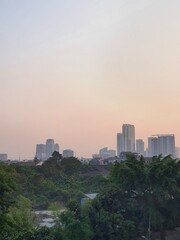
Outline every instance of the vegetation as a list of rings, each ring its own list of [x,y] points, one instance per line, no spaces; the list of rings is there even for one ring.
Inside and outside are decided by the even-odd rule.
[[[97,176],[92,177],[85,174],[88,171],[93,171],[92,167],[83,165],[75,158],[66,159],[62,160],[61,155],[54,153],[52,157],[41,166],[27,167],[15,164],[7,165],[0,162],[0,239],[6,240],[73,240],[120,240],[131,240],[140,239],[142,235],[147,239],[152,239],[155,232],[159,232],[159,239],[166,240],[166,231],[180,226],[180,162],[168,156],[164,158],[160,156],[154,157],[150,163],[146,164],[143,158],[139,161],[132,157],[119,163],[118,162],[112,166],[109,177]],[[31,209],[47,209],[56,210],[66,206],[66,210],[57,217],[55,225],[51,228],[44,227],[36,228],[33,226],[34,218]],[[98,196],[92,201],[88,201],[84,204],[80,206],[80,200],[84,193],[99,192]]]
[[[144,160],[137,161],[135,158],[131,158],[126,161],[114,164],[108,183],[97,199],[92,204],[89,214],[92,226],[95,230],[93,239],[135,239],[143,235],[150,239],[152,232],[160,232],[160,240],[166,240],[166,230],[175,228],[180,225],[180,162],[173,159],[169,156],[163,159],[160,157],[154,157],[150,164],[145,164]]]

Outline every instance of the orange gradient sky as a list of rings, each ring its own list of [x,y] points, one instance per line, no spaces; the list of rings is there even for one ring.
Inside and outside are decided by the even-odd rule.
[[[80,0],[34,0],[30,1],[18,0],[0,0],[0,149],[0,153],[8,153],[10,158],[18,158],[20,153],[22,158],[34,158],[36,143],[44,143],[47,138],[54,138],[59,144],[61,149],[71,148],[75,151],[77,156],[89,157],[103,147],[116,148],[116,133],[121,131],[122,123],[134,124],[136,128],[136,138],[142,138],[147,142],[147,137],[153,134],[163,134],[174,133],[176,137],[176,145],[180,147],[180,116],[179,112],[180,100],[180,13],[180,0]]]

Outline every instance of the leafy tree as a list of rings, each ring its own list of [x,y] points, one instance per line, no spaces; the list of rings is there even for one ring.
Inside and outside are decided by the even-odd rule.
[[[32,231],[28,231],[25,233],[20,234],[20,236],[19,236],[14,240],[64,240],[61,238],[54,238],[54,235],[52,229],[51,229],[47,227],[43,227],[35,229]]]
[[[2,239],[3,240],[9,239],[10,235],[8,232],[9,223],[6,215],[10,207],[13,203],[14,201],[12,193],[14,192],[15,186],[12,180],[11,181],[10,173],[12,173],[4,170],[6,170],[6,166],[2,163],[0,163],[0,240]]]
[[[112,240],[125,239],[123,240],[134,239],[138,234],[136,221],[135,214],[131,210],[131,206],[129,201],[124,197],[124,192],[118,187],[114,184],[109,184],[98,196],[93,202],[90,208],[89,213],[90,222],[92,227],[94,231],[94,240]]]
[[[33,216],[31,212],[31,205],[30,200],[21,195],[19,195],[16,200],[15,204],[14,204],[8,209],[8,213],[6,215],[7,219],[10,224],[8,232],[9,231],[11,231],[14,236],[19,235],[17,234],[21,233],[28,231],[31,231],[33,227],[32,223],[33,219]]]
[[[153,230],[157,230],[160,231],[160,236],[162,240],[166,239],[166,235],[165,231],[168,229],[173,229],[180,225],[180,218],[179,214],[180,210],[180,162],[175,160],[168,156],[162,159],[159,155],[158,157],[154,157],[152,161],[148,166],[147,172],[148,184],[147,200],[149,208],[150,219],[150,223]]]
[[[71,157],[67,158],[63,158],[60,164],[60,165],[62,168],[65,174],[71,175],[79,173],[81,168],[82,163],[76,158],[74,157]]]
[[[59,229],[59,230],[64,238],[64,240],[79,240],[83,239],[84,240],[88,240],[92,239],[92,233],[91,228],[89,224],[88,219],[85,217],[88,215],[83,215],[81,211],[81,208],[79,202],[74,201],[70,201],[67,206],[67,210],[62,213],[59,217],[59,221],[57,223],[55,227],[55,229]]]
[[[104,190],[95,201],[90,212],[90,218],[94,228],[97,227],[97,232],[95,228],[95,239],[111,239],[111,236],[123,239],[135,239],[143,234],[150,234],[150,232],[159,231],[161,240],[165,240],[166,238],[165,230],[179,226],[180,218],[178,212],[180,212],[180,163],[169,156],[163,158],[160,156],[154,158],[150,164],[145,164],[143,158],[139,161],[132,157],[123,162],[117,163],[113,166],[110,177],[109,182]],[[115,224],[113,219],[116,219]]]

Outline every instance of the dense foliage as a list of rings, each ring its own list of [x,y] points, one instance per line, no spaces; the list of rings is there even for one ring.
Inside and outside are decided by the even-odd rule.
[[[98,192],[105,178],[101,175],[93,177],[84,175],[87,171],[93,171],[92,166],[84,166],[78,159],[71,157],[73,158],[62,159],[61,155],[55,152],[51,158],[44,162],[44,164],[40,166],[34,164],[33,166],[27,166],[23,164],[10,164],[10,165],[0,162],[0,239],[15,239],[18,237],[23,236],[24,232],[28,236],[41,234],[37,231],[39,231],[43,234],[50,231],[46,229],[37,230],[33,233],[34,229],[33,224],[35,216],[32,214],[32,210],[40,210],[49,209],[51,210],[64,208],[67,203],[72,199],[75,199],[78,203],[85,193],[94,192]]]
[[[144,234],[149,240],[153,232],[160,232],[160,239],[166,239],[166,230],[175,228],[180,225],[180,162],[173,159],[169,156],[163,159],[159,156],[152,159],[151,163],[145,164],[144,160],[137,161],[136,159],[131,157],[126,161],[114,164],[108,183],[103,191],[99,195],[97,199],[93,203],[89,214],[92,225],[94,229],[94,240],[119,239],[135,239]]]
[[[150,163],[146,164],[143,158],[139,160],[131,157],[124,161],[115,163],[112,167],[109,177],[97,176],[89,176],[83,173],[94,170],[92,167],[81,164],[77,159],[73,158],[62,160],[60,155],[56,154],[41,166],[27,167],[15,164],[9,165],[0,163],[0,221],[1,225],[0,232],[0,239],[6,240],[81,240],[129,240],[144,239],[152,239],[155,232],[159,233],[159,239],[165,240],[167,230],[180,227],[180,162],[168,156],[164,158],[160,156],[154,157]],[[31,209],[43,209],[52,208],[55,206],[59,208],[66,206],[66,210],[57,217],[55,225],[51,228],[42,227],[37,229],[33,227],[33,217]],[[88,201],[81,206],[80,199],[84,194],[89,192],[99,192],[98,196],[92,201]]]

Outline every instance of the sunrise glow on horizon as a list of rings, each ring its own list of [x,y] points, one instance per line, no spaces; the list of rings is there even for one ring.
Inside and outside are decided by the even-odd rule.
[[[175,134],[176,140],[176,146],[180,146],[180,116],[179,112],[180,94],[180,70],[179,66],[180,58],[180,17],[179,13],[180,1],[156,0],[76,0],[55,0],[51,1],[45,0],[31,1],[15,0],[0,0],[0,90],[0,153],[8,153],[9,158],[17,158],[21,152],[22,158],[34,158],[36,144],[45,142],[47,138],[52,138],[59,143],[61,150],[68,148],[73,149],[78,157],[89,157],[103,147],[116,148],[116,134],[121,131],[122,123],[134,124],[136,131],[136,138],[142,138],[146,142],[148,137],[154,134]]]

